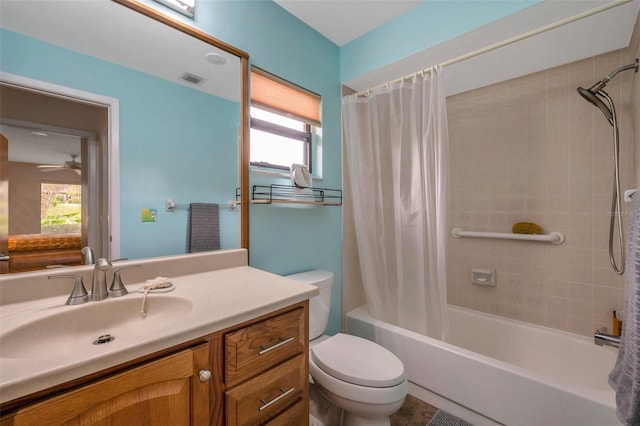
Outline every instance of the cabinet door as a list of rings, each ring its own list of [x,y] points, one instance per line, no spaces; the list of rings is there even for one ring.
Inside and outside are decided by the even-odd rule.
[[[199,370],[208,370],[209,346],[204,344],[194,348],[180,352],[82,387],[28,407],[18,411],[13,420],[14,425],[150,425],[157,426],[204,425],[209,423],[209,383],[199,381]]]

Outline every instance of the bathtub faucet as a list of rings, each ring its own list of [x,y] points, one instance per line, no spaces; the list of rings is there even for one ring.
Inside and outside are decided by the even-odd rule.
[[[599,346],[603,346],[604,345],[619,348],[620,342],[620,337],[608,334],[602,333],[597,329],[594,334],[594,343]]]

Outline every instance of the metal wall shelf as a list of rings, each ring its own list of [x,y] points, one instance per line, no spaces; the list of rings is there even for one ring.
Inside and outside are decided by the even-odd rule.
[[[272,184],[270,185],[252,185],[251,203],[256,204],[307,204],[329,206],[342,206],[342,190],[323,188],[300,188],[289,185]]]

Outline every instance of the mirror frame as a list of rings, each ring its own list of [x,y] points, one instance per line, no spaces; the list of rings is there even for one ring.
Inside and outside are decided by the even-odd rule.
[[[240,247],[249,250],[249,155],[250,151],[249,136],[249,54],[202,31],[170,17],[147,5],[134,0],[111,0],[133,10],[202,41],[240,57],[240,89],[241,93],[240,106],[239,159],[240,214]]]

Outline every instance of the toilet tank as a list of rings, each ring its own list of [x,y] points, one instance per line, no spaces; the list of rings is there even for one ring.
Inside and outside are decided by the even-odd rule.
[[[319,295],[310,298],[309,305],[309,339],[311,340],[322,335],[326,330],[329,318],[331,301],[331,289],[334,279],[334,275],[332,272],[323,270],[314,270],[310,271],[289,275],[287,277],[307,284],[319,287]]]

